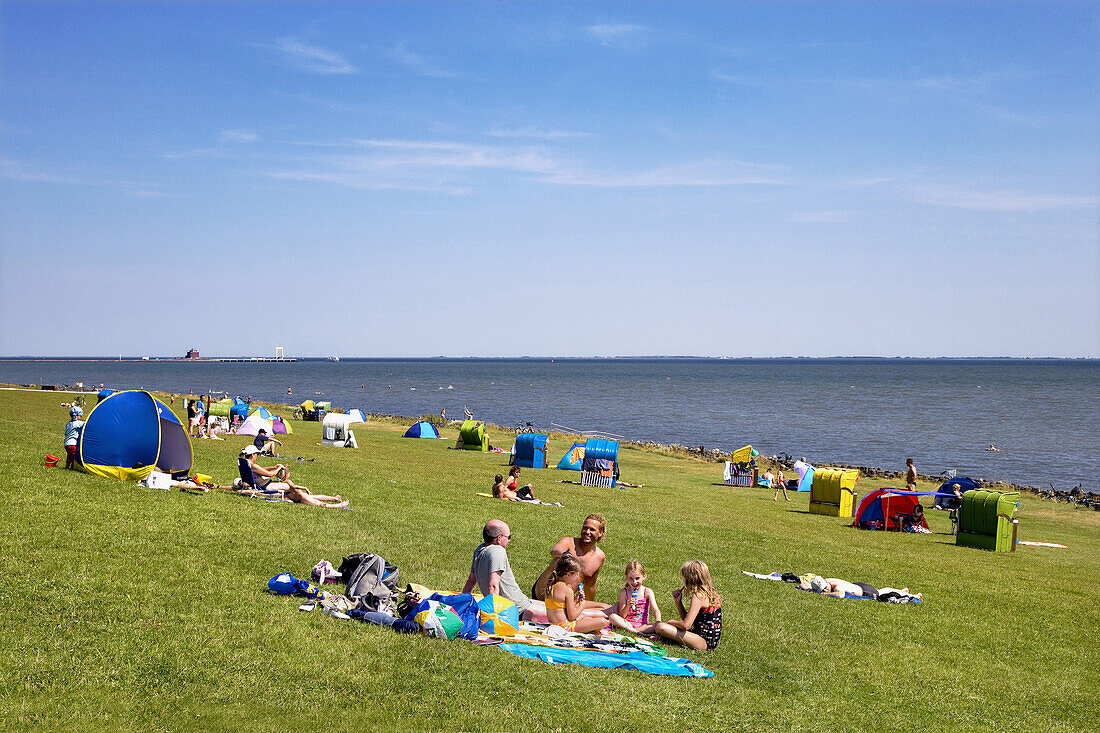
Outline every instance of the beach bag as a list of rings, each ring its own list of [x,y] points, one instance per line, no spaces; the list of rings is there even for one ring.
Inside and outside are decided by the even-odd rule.
[[[345,595],[354,602],[356,608],[372,611],[381,611],[391,615],[395,614],[398,594],[399,572],[398,568],[385,560],[382,556],[374,554],[365,554],[350,576],[346,587]]]

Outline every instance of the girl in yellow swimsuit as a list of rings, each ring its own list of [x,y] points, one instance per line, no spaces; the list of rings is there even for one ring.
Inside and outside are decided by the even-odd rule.
[[[572,555],[566,554],[560,557],[548,580],[548,591],[545,601],[547,619],[550,623],[561,627],[568,631],[580,633],[589,633],[603,629],[608,623],[606,616],[582,616],[583,603],[578,599],[578,590],[582,577],[580,564]]]

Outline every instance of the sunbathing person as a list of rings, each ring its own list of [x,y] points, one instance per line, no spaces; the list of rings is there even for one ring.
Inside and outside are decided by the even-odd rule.
[[[515,495],[507,498],[531,499],[535,498],[533,494],[533,486],[528,483],[521,487],[518,484],[518,478],[521,471],[520,466],[512,466],[504,486],[506,490],[511,492]]]
[[[492,489],[492,494],[493,498],[512,500],[516,500],[517,496],[516,492],[506,487],[502,475],[496,474]]]
[[[334,496],[314,494],[306,487],[293,483],[290,479],[287,467],[281,463],[271,468],[266,468],[255,463],[255,458],[259,451],[254,445],[248,445],[242,452],[247,460],[257,484],[253,489],[284,491],[284,497],[292,501],[309,505],[327,508],[344,508],[348,507],[348,502],[338,495]]]
[[[844,598],[849,595],[857,597],[865,596],[877,600],[885,602],[896,602],[913,599],[922,600],[922,593],[911,594],[908,588],[899,589],[889,588],[878,589],[869,584],[860,582],[854,583],[836,578],[824,578],[814,575],[807,575],[800,578],[799,587],[804,589],[839,598]]]

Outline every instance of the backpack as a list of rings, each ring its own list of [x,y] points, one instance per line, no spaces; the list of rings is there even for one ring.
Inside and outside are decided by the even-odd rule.
[[[395,614],[398,594],[399,572],[398,568],[385,560],[382,556],[370,553],[361,553],[345,559],[341,566],[342,572],[350,562],[355,564],[348,577],[345,595],[354,602],[356,608],[372,611],[381,611],[391,615]]]

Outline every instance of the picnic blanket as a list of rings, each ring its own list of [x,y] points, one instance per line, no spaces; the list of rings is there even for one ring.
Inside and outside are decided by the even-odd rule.
[[[783,581],[783,573],[775,572],[765,575],[742,570],[743,574],[757,579],[777,581]],[[901,604],[902,603],[909,603],[920,604],[921,600],[912,596],[908,596],[903,598],[892,599],[884,602]],[[877,600],[865,595],[860,595],[846,594],[843,599],[854,599]],[[798,589],[813,593],[813,590],[800,588]],[[835,596],[830,595],[829,597],[840,599]],[[826,595],[824,594],[815,594],[818,595]]]
[[[562,648],[550,648],[525,644],[505,643],[497,647],[513,654],[527,658],[540,660],[552,664],[578,664],[594,668],[625,669],[658,675],[696,677],[712,677],[713,673],[700,665],[687,659],[649,655],[639,651],[620,653],[608,653],[584,649]]]

